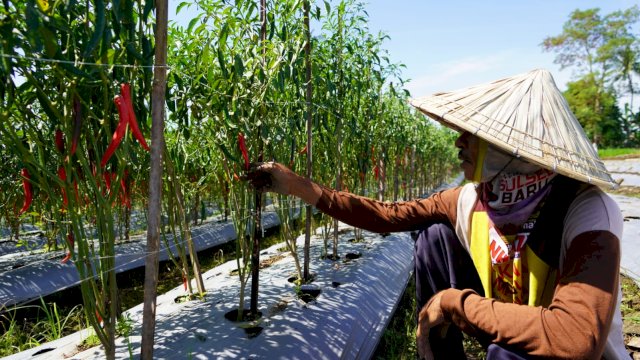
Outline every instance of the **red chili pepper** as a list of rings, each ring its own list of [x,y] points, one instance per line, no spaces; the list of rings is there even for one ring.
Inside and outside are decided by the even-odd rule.
[[[21,171],[22,180],[23,184],[24,196],[25,196],[23,205],[21,209],[18,214],[19,216],[29,209],[32,202],[33,194],[32,189],[32,185],[30,181],[30,175],[27,169],[24,167]]]
[[[376,165],[373,170],[374,172],[374,176],[375,180],[378,180],[379,176],[379,169],[378,165]]]
[[[187,290],[187,279],[184,275],[183,277],[183,282],[184,290]]]
[[[101,160],[101,167],[104,167],[119,145],[124,137],[126,133],[126,129],[128,122],[128,111],[124,100],[122,96],[119,95],[114,98],[114,101],[118,109],[119,116],[120,120],[114,133],[111,141]]]
[[[99,313],[97,309],[96,310],[95,312],[97,320],[100,324],[101,322],[102,324],[103,320]]]
[[[307,154],[307,151],[308,145],[306,146],[301,150],[297,153],[300,155]]]
[[[60,153],[64,153],[64,137],[63,133],[60,129],[56,129],[55,134],[55,144],[57,149]]]
[[[131,98],[130,89],[130,83],[122,83],[121,86],[121,94],[127,106],[128,116],[128,121],[131,129],[134,136],[145,150],[150,151],[150,149],[146,142],[144,137],[141,132],[138,125],[133,106]]]
[[[249,171],[249,159],[245,141],[245,139],[244,135],[240,132],[238,135],[238,145],[245,162],[245,169]]]
[[[59,167],[58,171],[58,175],[60,179],[64,182],[66,182],[67,177],[66,174],[64,167]],[[63,187],[61,188],[63,199],[63,208],[66,208],[68,204],[68,200],[65,188]]]
[[[74,244],[74,238],[72,233],[69,233],[67,236],[68,243],[69,249],[66,255],[61,261],[63,264],[67,262],[71,257],[71,249],[73,248]]]
[[[73,129],[72,142],[70,154],[73,155],[76,151],[81,131],[82,121],[81,103],[77,95],[73,98],[73,114],[74,124]]]
[[[235,173],[233,173],[233,179],[236,181],[240,181],[240,180],[239,176]]]

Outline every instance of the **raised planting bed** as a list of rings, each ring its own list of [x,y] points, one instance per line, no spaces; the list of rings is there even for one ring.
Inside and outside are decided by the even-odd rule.
[[[269,359],[279,358],[297,359],[339,359],[368,358],[372,355],[406,285],[413,268],[412,262],[413,241],[408,233],[391,234],[385,237],[364,231],[364,241],[347,241],[353,238],[352,228],[342,225],[338,261],[322,259],[323,242],[319,234],[312,237],[310,269],[316,279],[308,286],[298,287],[290,281],[295,269],[292,256],[279,244],[262,251],[261,260],[259,310],[262,316],[254,321],[238,323],[227,319],[238,308],[239,280],[232,272],[237,267],[235,261],[228,262],[202,274],[208,292],[203,299],[187,300],[182,286],[158,297],[157,308],[154,358],[208,358]],[[78,352],[78,345],[89,335],[85,332],[71,335],[51,343],[11,356],[6,359],[35,359],[72,357],[76,359],[102,359],[104,352],[98,347]],[[142,304],[125,312],[132,322],[132,329],[128,338],[117,338],[116,358],[129,358],[130,354],[140,354],[140,330],[142,319]],[[299,237],[298,241],[301,257],[304,237]]]
[[[78,285],[80,281],[79,274],[72,260],[65,263],[61,262],[65,255],[64,251],[49,252],[35,251],[24,251],[22,252],[11,252],[0,256],[0,308],[24,303]],[[197,252],[232,241],[236,239],[236,234],[230,219],[223,223],[217,215],[210,218],[202,224],[192,228],[192,238]],[[119,273],[144,266],[146,250],[146,234],[133,237],[130,242],[116,244],[116,272]],[[270,229],[280,224],[278,217],[270,206],[263,213],[263,229]],[[160,261],[169,259],[169,253],[167,248],[162,242],[159,255]],[[177,254],[171,235],[167,235],[172,253]]]

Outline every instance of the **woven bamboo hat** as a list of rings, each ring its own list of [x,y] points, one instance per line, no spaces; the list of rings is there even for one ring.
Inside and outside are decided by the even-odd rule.
[[[527,73],[456,91],[439,93],[410,100],[411,104],[428,116],[456,130],[468,131],[499,148],[525,160],[569,177],[585,182],[615,189],[619,186],[612,178],[572,112],[568,104],[548,71],[539,69]]]

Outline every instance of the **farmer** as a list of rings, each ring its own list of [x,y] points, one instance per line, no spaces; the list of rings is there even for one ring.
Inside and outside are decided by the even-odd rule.
[[[462,332],[477,338],[487,348],[487,359],[554,358],[629,359],[623,341],[620,307],[619,262],[623,220],[617,204],[598,187],[615,188],[615,184],[547,71],[536,71],[455,92],[441,93],[414,100],[410,103],[433,119],[460,132],[456,144],[467,184],[437,193],[427,198],[404,202],[386,203],[327,188],[297,175],[279,163],[261,163],[247,177],[257,189],[296,196],[341,221],[374,232],[421,230],[415,245],[415,267],[418,310],[417,349],[421,358],[463,359]]]

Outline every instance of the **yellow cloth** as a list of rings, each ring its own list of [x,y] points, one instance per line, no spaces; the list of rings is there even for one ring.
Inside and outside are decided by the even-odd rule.
[[[473,262],[480,277],[486,297],[518,304],[527,304],[531,306],[546,305],[550,303],[555,285],[557,270],[552,268],[542,260],[530,249],[526,243],[529,232],[520,232],[514,236],[504,236],[496,229],[485,211],[477,210],[472,215],[470,252]]]

